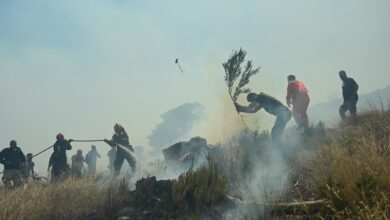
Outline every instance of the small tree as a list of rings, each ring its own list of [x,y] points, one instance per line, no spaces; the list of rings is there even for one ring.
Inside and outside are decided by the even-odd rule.
[[[247,93],[251,92],[251,89],[244,87],[248,84],[251,77],[259,72],[260,67],[253,69],[252,60],[248,60],[243,71],[241,65],[245,62],[245,58],[248,53],[240,47],[239,51],[234,51],[230,58],[224,63],[222,65],[225,71],[225,81],[227,85],[229,94],[231,98],[234,103],[236,102],[240,94]],[[243,121],[244,125],[246,123]]]

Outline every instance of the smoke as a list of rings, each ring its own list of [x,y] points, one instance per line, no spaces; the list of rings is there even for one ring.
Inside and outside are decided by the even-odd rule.
[[[204,106],[197,102],[192,103],[186,103],[179,106],[175,108],[171,109],[164,113],[161,117],[163,121],[154,128],[151,134],[147,137],[149,141],[149,145],[156,150],[160,150],[174,143],[188,135],[191,130],[195,124],[201,119],[204,113]]]
[[[233,158],[234,163],[228,168],[228,175],[231,175],[230,180],[235,187],[230,189],[230,194],[241,199],[242,203],[234,208],[229,210],[224,214],[223,219],[236,219],[246,215],[249,216],[259,216],[264,214],[265,204],[281,200],[285,194],[289,181],[289,173],[287,155],[289,153],[284,150],[285,146],[282,147],[273,145],[267,132],[261,134],[245,130],[239,133],[230,139],[231,140],[223,145],[228,149],[236,149],[229,152],[231,158]]]

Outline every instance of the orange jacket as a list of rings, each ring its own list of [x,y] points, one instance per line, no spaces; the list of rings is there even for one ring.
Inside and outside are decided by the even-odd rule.
[[[306,87],[302,82],[295,80],[288,82],[287,93],[286,100],[287,104],[291,104],[292,100],[294,100],[296,95],[301,94],[308,94],[308,91]]]

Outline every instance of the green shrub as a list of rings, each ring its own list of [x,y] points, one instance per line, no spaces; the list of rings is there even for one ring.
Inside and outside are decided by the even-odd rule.
[[[217,165],[211,156],[212,155],[207,155],[207,159],[208,165],[200,168],[194,171],[191,165],[188,171],[179,176],[178,181],[174,184],[173,193],[173,200],[176,206],[183,210],[187,210],[194,211],[199,208],[206,207],[211,207],[217,204],[225,199],[228,192],[228,187],[225,178],[221,176]]]

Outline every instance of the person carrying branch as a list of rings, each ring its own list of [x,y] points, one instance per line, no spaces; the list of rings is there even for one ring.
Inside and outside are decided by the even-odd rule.
[[[114,163],[115,175],[119,175],[123,163],[126,159],[130,166],[133,173],[136,171],[136,160],[132,154],[129,152],[134,152],[134,151],[133,147],[129,144],[129,138],[125,130],[120,124],[116,123],[114,127],[115,134],[113,136],[111,140],[109,140],[105,139],[104,141],[112,147],[117,147],[116,156]]]
[[[276,120],[271,132],[272,139],[273,143],[279,146],[281,145],[281,136],[286,125],[292,116],[291,111],[278,100],[271,96],[264,93],[258,93],[260,94],[252,93],[247,94],[247,101],[251,103],[247,106],[242,106],[235,102],[235,105],[238,112],[253,113],[258,112],[262,107],[268,113],[276,116]]]
[[[308,128],[308,118],[307,111],[310,101],[309,95],[308,94],[308,90],[304,84],[302,82],[298,81],[294,75],[290,75],[287,77],[288,81],[287,94],[286,98],[286,102],[289,108],[290,107],[292,103],[292,112],[299,129],[303,128],[306,132]]]

